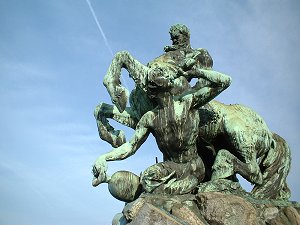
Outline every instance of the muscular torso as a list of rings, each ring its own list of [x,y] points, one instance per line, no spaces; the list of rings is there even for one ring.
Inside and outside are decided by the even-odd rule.
[[[199,49],[185,48],[167,52],[160,56],[156,58],[152,61],[147,64],[148,67],[152,68],[157,66],[160,65],[158,64],[167,66],[172,67],[175,69],[179,67],[184,70],[187,70],[192,68],[186,68],[186,63],[189,58],[194,58],[197,62],[197,66],[201,68],[212,68],[213,65],[213,61],[211,57],[206,49]]]
[[[171,100],[169,104],[165,105],[165,107],[157,109],[151,112],[155,115],[151,119],[151,131],[156,139],[159,148],[164,156],[164,160],[171,160],[177,162],[187,162],[194,158],[198,157],[196,145],[196,140],[199,133],[199,111],[196,109],[191,109],[190,103]],[[178,69],[186,70],[191,69],[186,67],[186,63],[189,58],[192,58],[196,55],[197,66],[207,68],[212,66],[212,59],[205,49],[181,49],[167,52],[155,59],[147,65],[150,68],[161,68],[165,77],[174,78],[178,75]]]
[[[178,50],[167,52],[160,56],[156,58],[148,64],[149,67],[153,67],[154,66],[158,63],[162,63],[169,64],[175,66],[179,66],[183,64],[187,53],[190,53],[194,50],[190,49],[187,49],[189,50]]]
[[[156,139],[159,148],[164,156],[164,160],[171,160],[177,162],[187,162],[197,157],[196,140],[198,135],[199,119],[199,115],[197,110],[191,109],[189,105],[185,102],[175,101],[170,103],[167,107],[161,108],[154,111],[153,119],[151,123],[151,132]]]

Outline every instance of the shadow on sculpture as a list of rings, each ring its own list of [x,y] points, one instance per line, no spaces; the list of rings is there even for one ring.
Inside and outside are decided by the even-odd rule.
[[[270,131],[262,118],[250,108],[240,105],[225,105],[213,99],[230,85],[232,79],[228,76],[212,70],[213,61],[206,49],[192,49],[190,45],[190,33],[186,26],[177,24],[171,27],[170,32],[172,45],[165,47],[165,53],[151,62],[146,66],[142,64],[125,51],[117,53],[112,62],[104,79],[104,83],[110,95],[114,105],[102,103],[97,106],[94,113],[97,123],[100,138],[108,142],[115,148],[111,151],[100,156],[96,161],[93,167],[93,187],[103,183],[108,183],[110,192],[118,199],[127,202],[131,202],[138,198],[142,193],[166,196],[173,196],[189,194],[195,194],[206,191],[220,191],[222,184],[226,189],[234,186],[238,182],[235,175],[239,174],[255,185],[251,193],[243,192],[245,196],[258,199],[289,200],[290,193],[286,180],[290,167],[290,150],[286,142],[278,135]],[[134,154],[147,138],[151,132],[155,138],[158,146],[163,155],[163,162],[155,164],[146,169],[139,177],[127,171],[119,171],[110,177],[106,174],[107,168],[107,161],[122,160]],[[133,136],[127,143],[123,131],[115,130],[109,123],[108,119],[113,119],[136,130]],[[129,92],[121,85],[120,76],[122,67],[126,69],[136,85],[129,97]],[[198,80],[192,88],[189,82],[194,78]],[[129,98],[131,107],[125,107]]]

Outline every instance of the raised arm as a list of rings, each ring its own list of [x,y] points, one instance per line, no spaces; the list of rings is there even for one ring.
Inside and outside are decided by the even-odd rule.
[[[228,87],[230,86],[231,82],[231,78],[230,76],[211,70],[197,69],[195,70],[190,71],[186,72],[189,73],[195,78],[204,79],[209,82],[205,82],[206,86],[198,86],[196,85],[193,89],[193,91],[186,95],[182,97],[182,100],[189,101],[191,101],[191,107],[197,107],[202,106],[206,104],[213,99]]]
[[[208,81],[209,86],[219,86],[224,88],[223,90],[230,86],[232,80],[230,76],[224,74],[213,70],[210,70],[198,68],[197,69],[193,69],[186,72],[187,76],[193,78],[195,78],[204,79]]]
[[[115,148],[111,151],[100,156],[95,162],[93,168],[93,172],[92,170],[94,177],[93,182],[93,186],[96,186],[104,182],[108,182],[109,178],[106,174],[107,168],[107,161],[123,160],[134,154],[144,142],[147,138],[150,132],[149,127],[150,127],[150,123],[152,120],[152,114],[154,114],[150,111],[143,116],[138,123],[134,134],[130,141],[125,143],[119,147]]]

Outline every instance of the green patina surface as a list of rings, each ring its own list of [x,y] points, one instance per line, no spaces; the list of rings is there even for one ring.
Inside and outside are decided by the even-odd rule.
[[[256,198],[267,199],[286,200],[291,196],[286,183],[286,179],[290,166],[290,150],[286,142],[278,135],[270,131],[263,119],[250,108],[240,105],[228,105],[212,100],[229,86],[232,78],[222,73],[212,70],[213,60],[206,49],[192,49],[190,45],[190,33],[187,27],[183,25],[173,25],[170,30],[172,45],[165,47],[165,53],[146,65],[142,64],[129,53],[125,51],[117,53],[112,62],[104,79],[104,83],[110,95],[114,105],[103,103],[99,104],[94,111],[100,137],[116,148],[100,156],[96,161],[93,168],[94,177],[93,182],[94,187],[106,181],[113,187],[113,193],[118,192],[118,184],[113,182],[106,173],[107,169],[107,161],[122,160],[134,154],[144,142],[151,132],[154,136],[158,146],[163,155],[164,161],[150,167],[144,171],[137,185],[142,185],[140,192],[166,194],[186,194],[197,190],[197,186],[204,182],[224,179],[235,180],[235,174],[239,174],[255,185],[251,195]],[[124,132],[116,130],[110,125],[108,119],[113,119],[136,130],[130,141],[126,142]],[[121,68],[126,68],[137,87],[130,93],[122,85],[120,81]],[[126,182],[121,184],[120,189],[135,190],[131,195],[136,197],[138,188],[126,188]],[[198,80],[192,88],[189,83],[194,78]],[[129,97],[130,107],[125,107]]]

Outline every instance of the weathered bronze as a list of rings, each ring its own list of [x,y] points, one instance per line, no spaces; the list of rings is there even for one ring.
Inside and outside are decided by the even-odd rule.
[[[278,201],[288,201],[290,193],[286,180],[290,167],[290,150],[286,142],[278,135],[270,131],[263,119],[250,108],[240,105],[228,105],[212,100],[229,86],[232,80],[229,76],[212,69],[213,61],[207,50],[203,49],[192,49],[190,43],[190,32],[186,26],[178,24],[171,27],[170,32],[172,45],[165,47],[165,53],[144,66],[126,51],[117,53],[112,62],[104,79],[104,83],[110,95],[114,105],[102,103],[97,106],[94,113],[97,123],[100,138],[108,142],[115,148],[111,151],[100,156],[96,161],[93,167],[93,187],[103,183],[109,183],[109,189],[113,196],[120,200],[127,202],[135,201],[140,195],[181,196],[204,192],[230,190],[228,191],[255,199],[270,199]],[[119,171],[110,178],[107,174],[107,161],[122,160],[134,154],[147,138],[151,132],[154,136],[158,146],[163,155],[163,161],[147,168],[139,177],[127,171]],[[127,143],[123,131],[115,130],[108,122],[109,117],[136,130],[133,136]],[[129,97],[129,92],[121,85],[120,78],[122,68],[126,69],[136,85]],[[237,184],[236,174],[239,174],[255,185],[251,193],[236,190]],[[193,78],[197,79],[196,85],[191,86],[190,82]],[[125,107],[129,98],[130,107]]]

